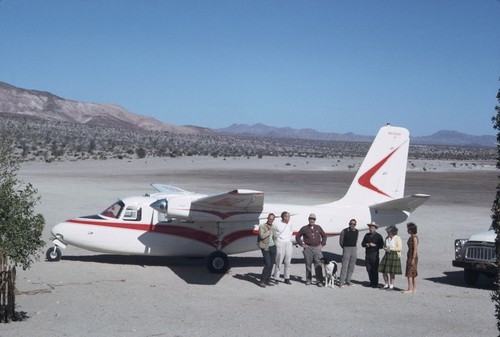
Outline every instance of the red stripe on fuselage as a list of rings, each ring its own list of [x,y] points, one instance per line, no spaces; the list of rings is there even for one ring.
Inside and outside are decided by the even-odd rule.
[[[206,232],[186,227],[160,224],[162,225],[155,224],[157,225],[130,223],[122,223],[109,221],[105,220],[101,221],[93,221],[78,219],[72,219],[65,222],[83,225],[88,225],[108,227],[130,230],[135,230],[158,233],[191,239],[212,246],[216,246],[215,242],[217,241],[216,235]],[[250,229],[248,230],[244,230],[233,232],[222,238],[221,248],[223,248],[228,245],[239,239],[254,235]]]

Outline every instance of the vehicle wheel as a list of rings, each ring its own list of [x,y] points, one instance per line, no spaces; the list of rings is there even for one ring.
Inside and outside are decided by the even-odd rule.
[[[480,273],[474,270],[466,269],[464,271],[464,275],[465,283],[470,286],[474,286],[477,283],[479,276]]]
[[[62,254],[61,250],[57,247],[52,247],[48,249],[46,253],[46,257],[47,261],[52,262],[61,260]]]
[[[215,251],[208,256],[207,263],[207,267],[210,273],[226,273],[229,268],[229,261],[227,256],[224,252],[220,251]]]

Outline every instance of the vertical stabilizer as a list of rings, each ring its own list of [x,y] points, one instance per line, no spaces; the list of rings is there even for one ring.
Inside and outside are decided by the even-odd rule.
[[[409,131],[404,128],[387,125],[380,129],[352,183],[347,193],[339,202],[348,202],[352,204],[363,204],[370,205],[403,197],[404,193],[409,143]]]

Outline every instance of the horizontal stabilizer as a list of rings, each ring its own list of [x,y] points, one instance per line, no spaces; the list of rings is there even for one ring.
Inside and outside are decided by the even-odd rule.
[[[376,204],[370,206],[370,209],[385,210],[397,210],[409,212],[413,212],[417,208],[424,203],[430,198],[430,195],[424,194],[415,194],[410,196],[409,196],[389,201]]]

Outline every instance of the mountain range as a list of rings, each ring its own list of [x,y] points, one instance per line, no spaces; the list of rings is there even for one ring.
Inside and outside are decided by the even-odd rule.
[[[336,141],[355,142],[372,142],[375,136],[370,136],[358,135],[351,132],[347,133],[325,133],[317,131],[313,129],[295,129],[287,127],[278,128],[261,124],[248,125],[246,124],[234,124],[228,127],[215,130],[218,132],[229,134],[237,134],[250,135],[262,137],[303,139],[314,140]],[[411,144],[430,145],[476,146],[483,147],[496,147],[496,137],[487,135],[481,136],[476,136],[462,133],[450,130],[441,130],[429,136],[411,137]]]
[[[288,127],[278,127],[268,126],[260,123],[252,125],[240,124],[234,124],[225,128],[211,129],[200,126],[178,126],[162,122],[150,117],[134,114],[117,105],[80,102],[59,97],[51,93],[44,91],[19,88],[4,82],[0,82],[0,115],[11,117],[17,117],[24,116],[49,121],[67,122],[80,124],[105,126],[140,130],[161,131],[183,134],[212,134],[216,133],[275,138],[286,138],[315,140],[362,142],[371,142],[375,136],[358,135],[351,132],[347,133],[326,133],[317,131],[313,129],[295,129]],[[412,138],[412,144],[469,146],[492,147],[496,146],[496,136],[475,136],[448,130],[441,130],[429,136]]]

